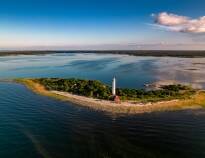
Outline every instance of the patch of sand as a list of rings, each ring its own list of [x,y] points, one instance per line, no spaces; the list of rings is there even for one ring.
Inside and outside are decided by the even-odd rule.
[[[17,81],[24,84],[29,88],[31,89],[35,92],[44,95],[52,97],[54,97],[61,100],[68,101],[75,104],[91,108],[92,109],[109,112],[113,113],[130,114],[143,113],[159,111],[168,111],[184,109],[197,108],[202,108],[205,104],[205,92],[203,91],[198,91],[195,95],[188,99],[176,99],[168,101],[164,101],[144,103],[136,103],[132,101],[124,101],[119,104],[116,103],[112,101],[97,99],[87,97],[83,96],[80,96],[65,92],[55,91],[47,91],[44,87],[44,86],[36,82],[32,79],[21,79]]]

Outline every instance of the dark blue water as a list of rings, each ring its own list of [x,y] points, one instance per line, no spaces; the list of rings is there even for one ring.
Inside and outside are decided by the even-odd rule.
[[[77,157],[81,158],[88,157],[114,157],[118,158],[123,157],[168,158],[180,158],[184,157],[189,158],[205,158],[205,110],[200,110],[157,113],[128,116],[119,116],[93,111],[92,110],[38,95],[30,91],[22,85],[11,83],[0,83],[0,157],[5,158],[58,158]]]
[[[115,115],[101,112],[60,101],[33,93],[24,86],[16,83],[0,82],[0,158],[86,158],[90,157],[115,158],[174,158],[205,158],[205,110],[191,110],[145,114],[131,115]],[[113,76],[116,75],[118,80],[118,86],[125,87],[142,87],[144,83],[160,80],[169,79],[185,81],[204,87],[204,73],[205,59],[193,58],[167,58],[145,57],[136,57],[120,55],[73,54],[52,54],[54,55],[34,56],[20,56],[0,57],[0,79],[22,77],[76,77],[94,79],[98,79],[109,84]]]

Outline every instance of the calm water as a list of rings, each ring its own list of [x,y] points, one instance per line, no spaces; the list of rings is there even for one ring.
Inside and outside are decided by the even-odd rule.
[[[123,157],[168,158],[205,158],[205,110],[192,110],[135,115],[131,116],[122,115],[118,116],[95,111],[75,105],[35,94],[22,85],[5,82],[0,82],[0,157],[5,158],[58,158],[77,157],[81,158],[86,157],[114,157],[118,158]],[[99,79],[109,84],[113,75],[118,76],[118,85],[125,87],[141,87],[145,83],[158,80],[173,79],[190,82],[203,87],[205,82],[203,80],[205,59],[171,58],[139,57],[109,55],[81,54],[60,54],[56,55],[34,56],[0,57],[0,78],[31,77],[75,77]]]
[[[199,87],[205,87],[205,58],[191,58],[149,57],[139,57],[123,55],[81,54],[69,53],[71,54],[56,54],[32,56],[18,56],[0,57],[0,78],[33,77],[72,77],[92,79],[97,79],[110,84],[113,76],[117,76],[118,86],[123,87],[142,87],[145,83],[149,83],[154,81],[163,80],[176,80],[193,83]]]

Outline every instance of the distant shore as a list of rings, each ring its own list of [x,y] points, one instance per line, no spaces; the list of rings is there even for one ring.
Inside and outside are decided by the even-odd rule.
[[[169,111],[187,109],[198,108],[202,108],[205,104],[205,92],[203,91],[199,91],[190,98],[188,99],[174,99],[166,101],[151,102],[145,103],[137,103],[129,101],[124,101],[120,104],[115,103],[112,101],[105,100],[86,97],[84,96],[80,96],[65,92],[57,91],[50,91],[46,90],[44,86],[38,83],[31,79],[20,79],[16,81],[23,84],[24,84],[30,89],[39,94],[47,96],[56,98],[64,101],[68,101],[75,104],[93,109],[112,113],[120,114],[130,114],[145,113],[161,111]]]
[[[52,51],[46,50],[48,51],[0,51],[0,56],[4,56],[19,55],[42,55],[49,54],[68,53],[88,53],[107,54],[119,54],[124,55],[143,56],[147,56],[166,57],[185,57],[189,58],[200,57],[205,57],[205,50],[201,51],[203,50],[196,51],[198,50],[105,50],[99,51],[101,50],[89,50],[91,51],[85,50],[70,50],[56,51],[50,50]]]

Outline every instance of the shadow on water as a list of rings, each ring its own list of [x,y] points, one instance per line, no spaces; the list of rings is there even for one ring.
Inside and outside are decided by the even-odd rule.
[[[39,140],[28,130],[24,128],[22,124],[17,124],[17,128],[18,126],[21,133],[22,132],[29,140],[32,144],[35,149],[40,156],[44,158],[52,158],[48,152],[42,145],[40,141],[41,140]]]
[[[117,62],[120,62],[115,59],[117,58],[109,58],[107,59],[90,60],[76,60],[62,66],[59,67],[74,67],[79,69],[88,70],[86,69],[98,70],[105,69],[109,64],[113,64]]]

